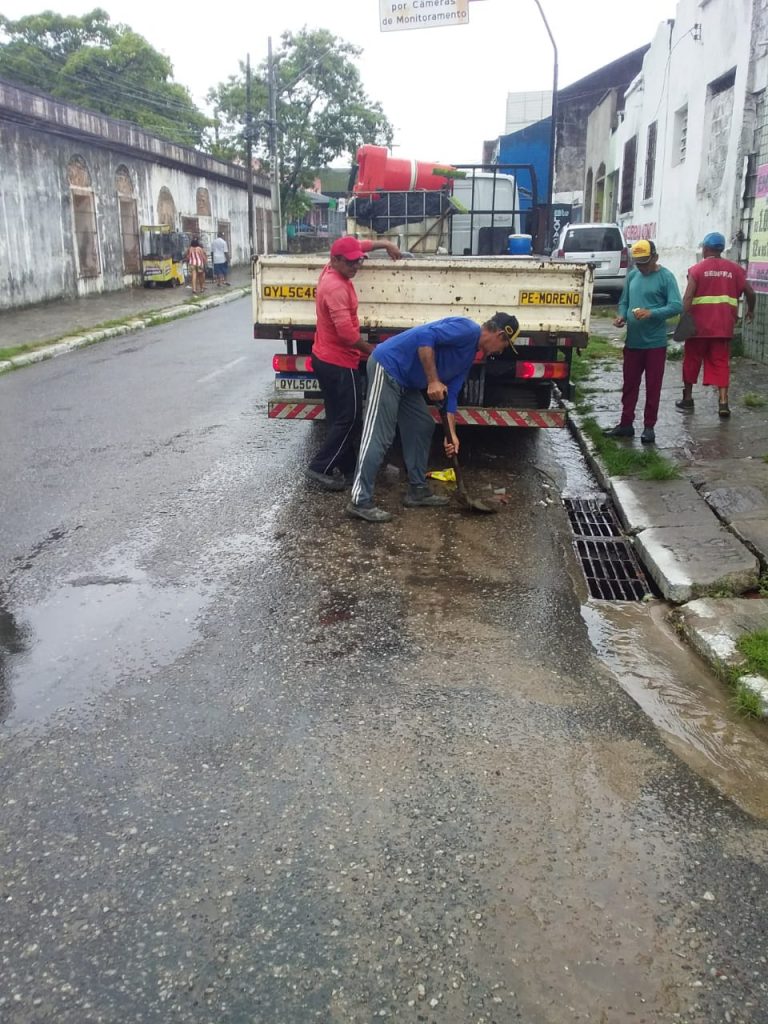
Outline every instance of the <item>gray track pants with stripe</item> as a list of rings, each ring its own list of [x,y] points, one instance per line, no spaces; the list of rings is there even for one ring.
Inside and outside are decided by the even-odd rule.
[[[367,364],[368,394],[360,449],[351,496],[354,504],[365,507],[372,507],[375,478],[387,451],[394,439],[398,427],[410,490],[414,495],[428,489],[426,476],[429,454],[435,426],[422,393],[417,390],[403,388],[383,369],[374,356],[370,356]]]

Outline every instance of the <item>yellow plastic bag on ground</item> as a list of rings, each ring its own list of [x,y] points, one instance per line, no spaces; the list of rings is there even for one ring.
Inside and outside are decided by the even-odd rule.
[[[456,476],[453,468],[450,468],[446,470],[431,471],[426,474],[428,478],[432,478],[444,482],[456,483]]]

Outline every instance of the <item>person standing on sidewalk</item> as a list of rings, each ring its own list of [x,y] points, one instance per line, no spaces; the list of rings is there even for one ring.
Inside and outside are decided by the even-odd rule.
[[[618,306],[618,316],[614,321],[615,326],[628,328],[623,355],[622,415],[618,425],[603,432],[609,437],[633,437],[635,432],[633,424],[641,380],[644,373],[646,398],[644,413],[644,428],[641,435],[642,444],[653,444],[665,364],[667,344],[666,320],[681,313],[682,305],[679,289],[672,273],[658,264],[658,254],[653,241],[641,240],[633,246],[631,252],[635,265],[628,275]]]
[[[207,260],[207,256],[197,237],[193,237],[186,255],[186,259],[191,275],[191,286],[194,294],[200,294],[204,291],[205,271]]]
[[[710,232],[702,241],[702,260],[688,270],[688,282],[683,299],[683,311],[691,314],[696,327],[695,335],[685,340],[682,372],[683,382],[683,396],[675,405],[682,411],[694,411],[692,388],[697,381],[703,362],[703,385],[719,387],[718,415],[722,418],[729,418],[730,345],[738,315],[738,302],[743,294],[747,303],[746,322],[752,322],[756,298],[753,288],[747,281],[745,270],[736,263],[721,257],[727,242],[720,232]]]
[[[229,252],[227,243],[221,230],[212,243],[212,255],[214,279],[217,287],[226,286],[230,286],[227,279],[228,267],[228,254]]]
[[[373,346],[361,339],[358,315],[358,298],[352,282],[368,253],[383,248],[394,261],[403,255],[395,244],[386,240],[374,242],[347,236],[336,240],[331,247],[329,264],[321,272],[316,293],[316,329],[312,353],[312,365],[323,393],[327,430],[325,441],[310,463],[307,473],[309,479],[327,490],[340,491],[346,487],[355,465],[355,442],[362,422],[362,396],[359,366],[361,359],[373,350]]]
[[[428,459],[435,425],[422,392],[434,403],[445,403],[452,439],[443,441],[448,457],[458,453],[459,443],[455,427],[458,398],[478,351],[486,356],[499,354],[513,345],[520,329],[517,319],[509,314],[498,312],[482,326],[465,317],[449,317],[407,330],[378,345],[368,360],[368,399],[359,456],[352,488],[351,502],[345,509],[350,516],[374,523],[388,522],[393,516],[373,503],[373,488],[380,465],[398,429],[408,477],[408,490],[403,502],[407,508],[446,506],[450,500],[445,496],[433,494],[427,484]]]

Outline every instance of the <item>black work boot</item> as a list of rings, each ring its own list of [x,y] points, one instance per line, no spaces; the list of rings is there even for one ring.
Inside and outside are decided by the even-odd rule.
[[[634,427],[631,425],[624,425],[620,424],[611,428],[607,428],[603,430],[603,434],[608,437],[627,438],[634,437],[635,433]]]

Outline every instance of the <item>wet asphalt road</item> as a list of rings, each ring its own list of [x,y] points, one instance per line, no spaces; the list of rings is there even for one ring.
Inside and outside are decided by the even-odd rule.
[[[470,437],[463,452],[474,488],[505,487],[511,502],[495,517],[468,519],[455,512],[411,511],[378,528],[344,519],[344,497],[310,492],[300,476],[315,427],[266,421],[271,344],[250,342],[246,301],[0,378],[2,465],[0,564],[0,1019],[7,1022],[266,1024],[381,1020],[545,1024],[576,1021],[759,1024],[768,1020],[768,835],[762,819],[751,817],[678,758],[590,646],[581,578],[554,483],[589,488],[566,435]],[[400,484],[391,469],[382,484],[382,502],[395,511]]]

